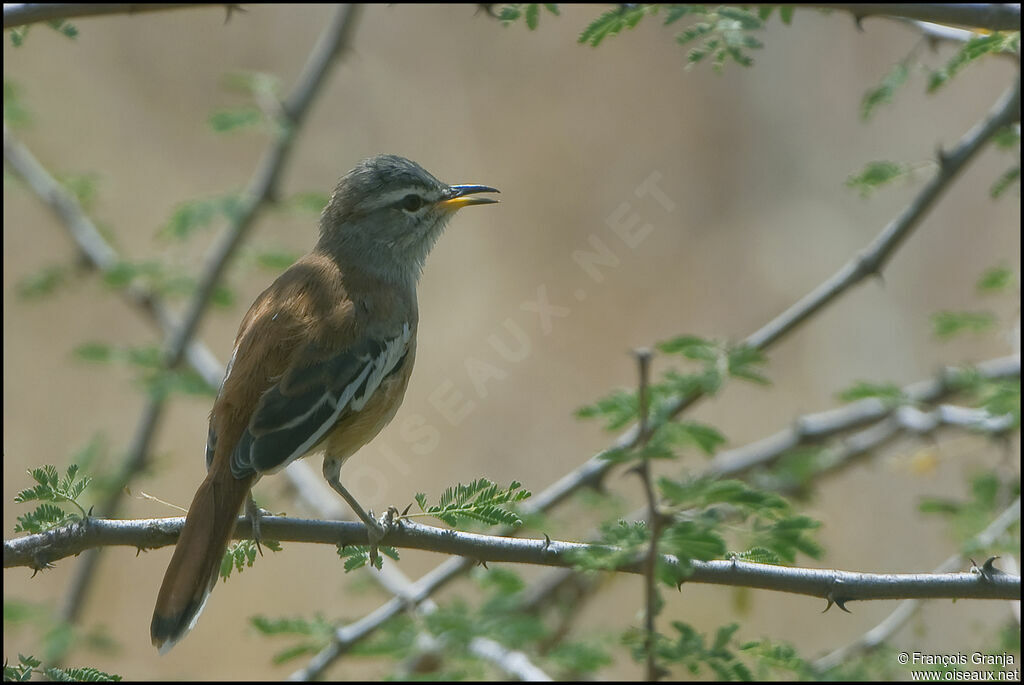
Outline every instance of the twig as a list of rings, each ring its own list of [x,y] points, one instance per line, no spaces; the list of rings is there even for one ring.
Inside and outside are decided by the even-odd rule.
[[[5,3],[3,9],[3,24],[6,29],[38,22],[58,19],[120,14],[127,14],[131,15],[140,13],[181,9],[193,9],[203,7],[225,7],[229,14],[240,9],[238,5],[225,3],[219,4],[197,3],[138,3],[134,4],[124,3]]]
[[[656,617],[658,600],[655,573],[658,556],[657,548],[661,525],[654,488],[652,483],[649,460],[643,457],[635,469],[642,481],[648,510],[648,531],[650,539],[644,561],[645,629],[644,641],[647,681],[657,682],[663,673],[656,663],[655,643],[656,637]],[[633,352],[638,368],[638,401],[639,423],[637,447],[642,449],[650,438],[649,419],[649,399],[648,394],[650,363],[653,352],[648,348],[637,348]]]
[[[837,601],[919,598],[1014,599],[1020,595],[1020,577],[999,572],[986,576],[968,572],[939,574],[880,574],[778,566],[733,560],[691,561],[694,570],[685,582],[755,588],[827,598]],[[184,524],[184,517],[156,519],[111,520],[91,518],[47,532],[4,541],[4,568],[20,566],[41,570],[55,561],[98,546],[127,546],[150,549],[174,544]],[[388,542],[396,547],[431,551],[486,561],[569,567],[592,545],[544,539],[524,539],[462,532],[407,521],[388,533]],[[366,543],[365,524],[269,516],[261,518],[261,530],[267,537],[281,541],[316,543],[328,545]],[[420,603],[445,580],[432,572],[428,583],[418,582],[405,602]],[[252,537],[248,518],[239,517],[234,536],[237,540]],[[644,559],[634,560],[615,569],[623,573],[644,574]],[[680,562],[673,555],[659,555],[663,562],[675,567]],[[373,620],[375,612],[361,620]]]
[[[853,642],[838,649],[819,659],[813,663],[813,669],[819,673],[824,673],[855,656],[872,650],[884,643],[902,627],[917,611],[921,605],[921,601],[917,599],[909,599],[904,601],[886,618]],[[979,548],[988,548],[1009,528],[1020,521],[1021,509],[1021,502],[1019,496],[1015,501],[970,542]],[[963,566],[965,561],[962,554],[953,554],[935,569],[934,573],[946,573]]]
[[[835,274],[767,325],[746,339],[744,344],[759,350],[767,349],[784,334],[817,312],[840,294],[867,277],[879,274],[900,245],[911,233],[970,159],[1002,128],[1018,120],[1020,116],[1020,80],[1018,76],[1015,84],[1003,94],[988,115],[965,135],[951,151],[939,153],[939,171],[920,191],[908,207],[888,225],[860,254],[845,265]]]
[[[951,24],[995,31],[1002,30],[1019,30],[1021,21],[1020,6],[1012,4],[990,3],[965,4],[961,3],[868,3],[822,4],[806,4],[804,7],[834,9],[848,12],[858,19],[869,16],[901,17],[943,24]]]
[[[757,466],[766,466],[787,452],[802,445],[817,443],[841,433],[883,420],[899,410],[898,406],[890,405],[877,398],[866,398],[838,408],[798,417],[791,426],[773,435],[740,447],[718,453],[709,464],[708,475],[735,476]],[[946,367],[935,379],[916,382],[902,388],[902,394],[910,404],[934,403],[956,392],[956,380],[964,374],[962,368]],[[981,377],[991,380],[1020,377],[1020,359],[1019,354],[981,362],[974,368]]]

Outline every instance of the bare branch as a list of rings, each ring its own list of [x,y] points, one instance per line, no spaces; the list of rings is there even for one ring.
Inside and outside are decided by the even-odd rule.
[[[1018,76],[1015,85],[1006,91],[985,118],[965,135],[952,150],[941,155],[938,173],[920,190],[908,207],[887,226],[864,250],[831,277],[764,327],[746,339],[745,344],[756,349],[767,349],[783,335],[813,315],[841,294],[865,278],[879,274],[900,245],[911,233],[964,167],[1000,129],[1018,120],[1020,116],[1020,81]]]
[[[873,650],[885,642],[910,620],[921,606],[920,599],[909,599],[902,602],[890,615],[851,644],[846,645],[817,660],[813,665],[814,669],[820,673],[827,671],[857,655]],[[983,531],[972,539],[973,546],[984,548],[990,547],[1005,531],[1020,521],[1021,509],[1021,502],[1019,497]],[[947,573],[963,566],[965,560],[962,554],[953,554],[935,569],[934,573]]]
[[[707,470],[712,475],[735,476],[757,466],[767,465],[785,453],[802,445],[816,443],[838,434],[880,421],[899,411],[899,407],[886,404],[877,398],[866,398],[838,408],[798,417],[791,426],[773,435],[740,447],[718,453],[711,462]],[[917,382],[903,387],[902,393],[910,403],[919,404],[933,403],[951,395],[956,390],[956,379],[963,374],[963,368],[947,367],[935,379]],[[1020,377],[1020,355],[1013,355],[980,363],[974,368],[981,376],[990,380]]]
[[[655,621],[658,601],[655,573],[658,555],[657,549],[661,526],[661,522],[648,459],[642,459],[636,470],[642,482],[647,503],[648,528],[650,539],[644,560],[645,638],[644,644],[646,668],[646,679],[651,682],[657,682],[664,672],[657,664],[655,656],[656,625]],[[648,347],[633,350],[638,369],[638,392],[639,430],[637,446],[642,448],[650,437],[649,422],[649,402],[648,391],[652,351]]]
[[[133,15],[138,13],[207,7],[225,7],[229,13],[241,9],[237,4],[181,3],[24,3],[5,3],[3,9],[3,25],[5,29],[33,23],[58,19],[124,14]]]
[[[804,6],[840,10],[848,12],[858,19],[869,16],[900,17],[944,24],[950,24],[995,31],[1004,30],[1020,30],[1021,17],[1019,4],[999,3],[979,3],[975,4],[953,3],[849,3],[847,4],[809,4]]]
[[[882,574],[788,567],[731,560],[701,562],[693,560],[694,573],[684,582],[749,587],[846,601],[915,598],[1015,599],[1020,593],[1020,576],[1001,573],[988,577],[969,572],[938,574]],[[4,541],[4,567],[47,568],[52,562],[98,546],[130,546],[145,550],[174,544],[184,524],[184,517],[157,519],[115,520],[91,518],[47,532]],[[532,540],[462,532],[403,521],[387,535],[387,543],[396,547],[431,551],[490,562],[503,562],[565,567],[572,566],[577,555],[591,547],[587,544],[540,539]],[[303,542],[333,545],[366,543],[366,529],[363,523],[325,521],[269,516],[261,518],[261,532],[268,538],[286,542]],[[250,521],[240,516],[233,538],[246,539],[251,537]],[[621,572],[643,574],[644,559],[636,559],[616,569]],[[418,582],[405,601],[420,602],[428,596]],[[674,567],[680,562],[673,555],[661,555],[664,562]]]

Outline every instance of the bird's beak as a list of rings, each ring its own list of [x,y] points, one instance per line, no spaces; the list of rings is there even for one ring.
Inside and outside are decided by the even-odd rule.
[[[455,211],[465,206],[497,203],[498,200],[488,197],[473,197],[475,193],[489,192],[498,193],[500,191],[492,187],[481,185],[470,185],[455,185],[449,186],[449,191],[446,198],[438,202],[438,206],[449,211]]]

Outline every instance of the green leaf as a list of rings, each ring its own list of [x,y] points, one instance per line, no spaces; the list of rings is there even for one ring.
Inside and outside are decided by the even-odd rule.
[[[976,285],[979,292],[986,293],[992,293],[1005,290],[1014,284],[1014,278],[1012,270],[1004,266],[993,267],[985,271],[979,279]]]
[[[739,560],[755,563],[778,565],[782,564],[781,559],[772,551],[762,547],[753,547],[743,552],[735,554],[734,557]]]
[[[219,572],[220,577],[225,582],[234,570],[240,573],[247,567],[251,568],[254,564],[258,554],[258,548],[255,540],[249,539],[236,541],[228,547],[223,556]],[[282,547],[278,541],[261,539],[260,546],[275,552],[281,551]]]
[[[993,136],[991,140],[998,147],[1004,150],[1014,151],[1020,144],[1020,132],[1018,126],[1010,125],[999,129]]]
[[[607,396],[599,400],[595,404],[582,407],[576,411],[576,418],[591,418],[602,417],[606,422],[605,429],[611,431],[617,430],[636,419],[638,415],[638,403],[635,393],[622,390],[617,390]]]
[[[326,207],[330,198],[326,193],[312,191],[294,194],[284,202],[285,206],[291,209],[318,214]]]
[[[704,478],[682,481],[662,477],[658,479],[658,487],[664,498],[674,507],[702,509],[719,504],[727,504],[752,513],[771,515],[788,512],[789,504],[779,495],[759,490],[737,480],[719,480]]]
[[[50,295],[67,282],[70,269],[64,265],[57,264],[44,267],[19,280],[15,287],[19,296],[26,299],[37,299]]]
[[[22,92],[21,86],[15,82],[5,78],[3,82],[3,119],[6,124],[12,128],[23,127],[31,122],[31,115],[28,109],[24,106],[21,98]]]
[[[531,3],[526,5],[525,17],[526,23],[529,30],[534,30],[538,27],[539,5],[535,3]]]
[[[32,534],[44,532],[60,526],[71,521],[75,518],[56,504],[43,503],[27,514],[17,517],[18,522],[15,527],[15,532],[24,532]]]
[[[121,676],[107,673],[91,667],[77,668],[68,668],[48,667],[42,670],[45,675],[49,680],[59,682],[117,682],[122,680]]]
[[[95,173],[65,173],[56,175],[58,182],[70,193],[75,197],[84,210],[89,210],[93,206],[97,193],[97,187],[99,183],[99,175]]]
[[[865,121],[869,119],[879,105],[891,103],[895,93],[906,81],[910,70],[905,62],[901,62],[892,66],[878,86],[866,92],[861,101],[861,118]]]
[[[712,426],[695,422],[672,422],[664,425],[659,429],[659,433],[664,433],[665,437],[669,444],[680,447],[695,446],[709,456],[714,454],[718,447],[726,443],[726,438],[716,429]]]
[[[217,133],[233,132],[243,128],[256,126],[264,122],[264,116],[260,109],[253,106],[241,106],[243,107],[227,108],[215,111],[209,117],[208,122],[213,131]]]
[[[613,661],[611,654],[602,646],[597,644],[580,642],[560,642],[545,655],[568,675],[587,674],[594,673],[603,667],[610,665]]]
[[[704,37],[713,32],[714,28],[712,24],[705,22],[699,22],[685,29],[677,35],[675,39],[680,45],[684,45],[696,39]]]
[[[786,26],[791,24],[794,11],[794,6],[790,5],[780,5],[780,18]]]
[[[491,525],[501,524],[515,526],[523,524],[521,518],[507,506],[526,500],[532,493],[521,488],[520,482],[514,481],[504,490],[484,477],[465,485],[461,484],[447,488],[442,494],[437,505],[425,507],[426,498],[417,496],[416,500],[422,512],[438,519],[453,527],[458,526],[460,522],[476,521]]]
[[[723,539],[716,531],[693,521],[677,521],[666,527],[662,533],[659,542],[659,548],[678,557],[681,563],[685,560],[699,560],[703,561],[720,558],[725,554],[727,548]]]
[[[160,230],[159,235],[167,239],[183,240],[192,236],[200,229],[208,227],[212,222],[220,218],[233,219],[239,212],[242,198],[236,193],[183,202],[177,206],[168,221]]]
[[[908,399],[899,386],[890,383],[878,384],[863,381],[859,381],[851,387],[838,393],[838,398],[845,402],[853,402],[867,398],[872,398],[880,400],[890,409],[907,403]]]
[[[673,339],[659,343],[657,346],[659,350],[668,354],[680,354],[690,359],[707,360],[713,360],[717,358],[717,346],[715,342],[691,335],[684,335]]]
[[[997,199],[1005,193],[1005,191],[1015,183],[1019,182],[1020,176],[1020,165],[1013,165],[1001,174],[999,178],[994,182],[990,189],[990,195],[993,199]]]
[[[767,527],[761,527],[755,531],[755,546],[766,548],[779,557],[786,563],[794,563],[797,552],[802,552],[813,558],[820,557],[822,550],[820,546],[808,536],[810,532],[820,527],[821,523],[806,516],[795,515],[784,518],[774,522]]]
[[[768,361],[762,352],[746,345],[740,345],[728,350],[728,368],[730,376],[762,385],[770,385],[771,381],[761,373],[759,369],[752,368],[764,364]]]
[[[635,27],[645,14],[655,12],[658,7],[650,5],[625,5],[605,12],[587,26],[578,38],[578,42],[582,44],[589,44],[593,47],[597,47],[604,39],[616,35],[625,29]]]
[[[78,36],[78,32],[77,28],[65,19],[57,19],[47,20],[46,23],[49,27],[69,38],[73,39]]]
[[[932,315],[933,330],[936,336],[941,339],[949,339],[965,332],[978,333],[991,329],[997,321],[995,315],[989,312],[979,311],[943,311]]]
[[[646,523],[641,521],[628,522],[620,520],[613,522],[606,522],[601,524],[597,542],[586,547],[575,550],[570,554],[574,567],[580,570],[605,570],[614,569],[634,560],[641,549],[648,541],[650,537]]]
[[[255,262],[259,267],[270,271],[279,272],[285,270],[297,261],[301,256],[293,252],[281,250],[272,250],[268,249],[257,252],[254,257]]]
[[[931,93],[941,87],[966,66],[987,54],[1003,52],[1014,53],[1019,52],[1020,32],[1003,33],[998,32],[987,35],[980,35],[969,40],[961,48],[947,63],[945,67],[932,73],[928,83],[927,92]]]
[[[62,479],[55,466],[48,464],[28,471],[29,475],[36,481],[36,485],[20,491],[15,498],[15,503],[42,502],[36,509],[23,516],[19,516],[16,531],[35,533],[42,532],[74,520],[79,520],[87,514],[84,506],[77,501],[79,497],[89,485],[91,478],[87,476],[78,477],[78,466],[73,464],[68,467]],[[69,514],[60,506],[66,503],[73,504],[79,513]]]
[[[25,38],[30,29],[30,25],[23,25],[11,29],[10,34],[12,45],[16,48],[21,47],[24,43]]]
[[[846,182],[847,187],[859,189],[861,197],[867,198],[872,191],[899,178],[906,177],[912,170],[911,166],[888,161],[876,161],[868,164],[860,174],[850,176]]]
[[[737,23],[739,28],[746,31],[755,30],[762,28],[762,23],[757,16],[743,8],[732,6],[722,6],[717,9],[717,14],[721,17],[731,20]]]

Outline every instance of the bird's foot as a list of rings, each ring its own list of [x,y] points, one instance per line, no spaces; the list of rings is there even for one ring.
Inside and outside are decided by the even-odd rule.
[[[263,556],[261,544],[262,537],[261,530],[261,521],[264,516],[268,516],[271,512],[261,508],[256,504],[254,499],[250,496],[246,499],[245,514],[251,524],[252,538],[256,545],[260,555]]]
[[[369,557],[372,564],[376,569],[380,567],[379,555],[378,550],[379,544],[384,538],[396,525],[396,519],[400,516],[397,508],[393,506],[389,506],[385,513],[375,520],[373,517],[373,513],[370,509],[367,525],[368,541],[370,546]]]

